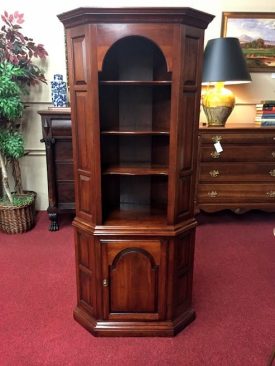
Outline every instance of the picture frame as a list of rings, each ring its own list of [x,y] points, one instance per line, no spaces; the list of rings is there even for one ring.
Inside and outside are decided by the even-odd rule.
[[[259,12],[222,12],[221,37],[235,37],[239,39],[247,64],[249,72],[275,72],[275,13]]]

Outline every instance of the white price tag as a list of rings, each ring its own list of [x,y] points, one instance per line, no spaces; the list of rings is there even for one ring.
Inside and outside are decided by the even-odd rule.
[[[214,146],[216,150],[217,153],[219,153],[223,151],[223,149],[219,141],[215,143]]]

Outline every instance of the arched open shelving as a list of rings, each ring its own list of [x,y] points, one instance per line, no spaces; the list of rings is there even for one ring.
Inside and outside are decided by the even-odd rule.
[[[165,222],[167,206],[169,142],[171,98],[171,72],[167,72],[167,63],[161,50],[151,41],[143,37],[132,36],[123,38],[113,44],[105,55],[102,71],[99,75],[99,82],[101,134],[103,217],[105,223],[112,217],[114,212],[125,211],[132,217],[137,217],[132,212],[139,211],[143,216],[150,219],[158,212]],[[110,185],[116,188],[110,190]]]
[[[124,133],[139,134],[143,131],[149,133],[160,133],[169,134],[170,109],[171,95],[171,72],[167,72],[167,64],[164,56],[161,50],[151,41],[143,37],[135,36],[130,36],[121,39],[111,46],[105,56],[102,71],[99,75],[100,109],[101,130],[104,134],[109,131],[113,133]]]
[[[163,83],[171,83],[171,72],[168,72],[166,59],[161,50],[154,42],[147,38],[133,35],[119,39],[110,47],[105,56],[103,62],[102,70],[99,74],[99,79],[101,83],[108,82],[129,82],[129,81],[143,83],[150,82],[156,85]]]

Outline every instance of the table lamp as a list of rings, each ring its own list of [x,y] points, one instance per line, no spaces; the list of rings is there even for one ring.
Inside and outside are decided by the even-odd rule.
[[[209,127],[214,126],[224,127],[227,119],[233,110],[235,103],[235,98],[233,93],[229,90],[224,88],[224,84],[238,84],[251,82],[251,77],[247,69],[246,61],[243,54],[238,38],[226,37],[228,38],[220,38],[209,40],[205,49],[204,56],[202,85],[207,85],[207,89],[202,94],[202,103],[204,111],[206,115]]]

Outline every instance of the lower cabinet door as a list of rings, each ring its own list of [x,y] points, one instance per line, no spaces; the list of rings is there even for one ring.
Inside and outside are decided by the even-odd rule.
[[[103,296],[104,318],[111,320],[156,320],[165,319],[166,268],[166,262],[167,242],[159,240],[104,240],[100,240],[102,253],[103,276],[102,280]]]

